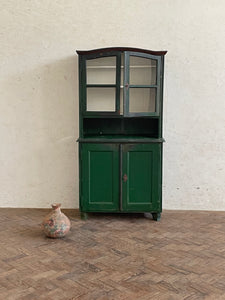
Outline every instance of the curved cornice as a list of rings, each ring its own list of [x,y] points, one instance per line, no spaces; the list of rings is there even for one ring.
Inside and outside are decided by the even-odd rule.
[[[116,51],[119,51],[124,52],[122,51],[138,52],[145,53],[153,55],[161,56],[166,54],[168,52],[166,51],[156,51],[144,49],[128,47],[110,47],[106,48],[102,48],[90,50],[76,50],[77,54],[82,55],[86,55],[98,53],[100,52],[101,53]]]

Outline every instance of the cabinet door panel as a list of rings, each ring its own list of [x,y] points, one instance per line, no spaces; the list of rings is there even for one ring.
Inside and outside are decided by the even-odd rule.
[[[119,180],[118,176],[119,172],[119,156],[118,145],[110,144],[84,144],[81,146],[82,172],[82,195],[81,203],[81,207],[82,211],[114,211],[118,210],[119,206]]]
[[[160,79],[161,61],[160,57],[142,53],[138,53],[126,51],[125,53],[124,76],[124,117],[151,116],[159,116],[160,100],[160,89],[161,83]]]
[[[157,144],[144,144],[140,145],[123,145],[123,170],[122,179],[123,207],[122,205],[123,211],[141,211],[145,212],[152,211],[157,211],[161,210],[161,145]]]

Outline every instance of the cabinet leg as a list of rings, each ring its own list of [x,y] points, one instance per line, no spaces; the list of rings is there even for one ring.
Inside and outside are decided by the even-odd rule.
[[[153,220],[158,221],[160,221],[161,217],[161,213],[152,213]]]
[[[88,218],[88,214],[85,212],[81,212],[80,215],[82,220],[87,220]]]

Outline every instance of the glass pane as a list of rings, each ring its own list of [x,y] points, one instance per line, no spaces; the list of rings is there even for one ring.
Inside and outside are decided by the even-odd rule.
[[[115,84],[116,82],[116,57],[114,56],[112,57],[105,57],[88,60],[86,61],[87,71],[87,84]]]
[[[134,56],[130,56],[130,84],[133,85],[155,85],[156,83],[156,77],[157,71],[156,73],[157,67],[157,62],[156,60],[140,57]]]
[[[154,88],[130,88],[129,91],[129,112],[132,113],[151,112],[155,112],[156,110],[156,89]]]
[[[87,111],[114,111],[116,110],[115,105],[115,98],[116,100],[115,91],[116,91],[115,88],[87,88]]]

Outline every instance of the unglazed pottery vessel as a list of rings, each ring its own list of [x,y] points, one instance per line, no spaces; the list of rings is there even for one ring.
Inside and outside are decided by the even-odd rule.
[[[52,204],[52,209],[53,209],[44,219],[42,224],[42,228],[46,236],[53,238],[61,238],[63,237],[69,232],[71,224],[70,221],[67,216],[63,213],[62,213],[60,208],[62,204]]]

